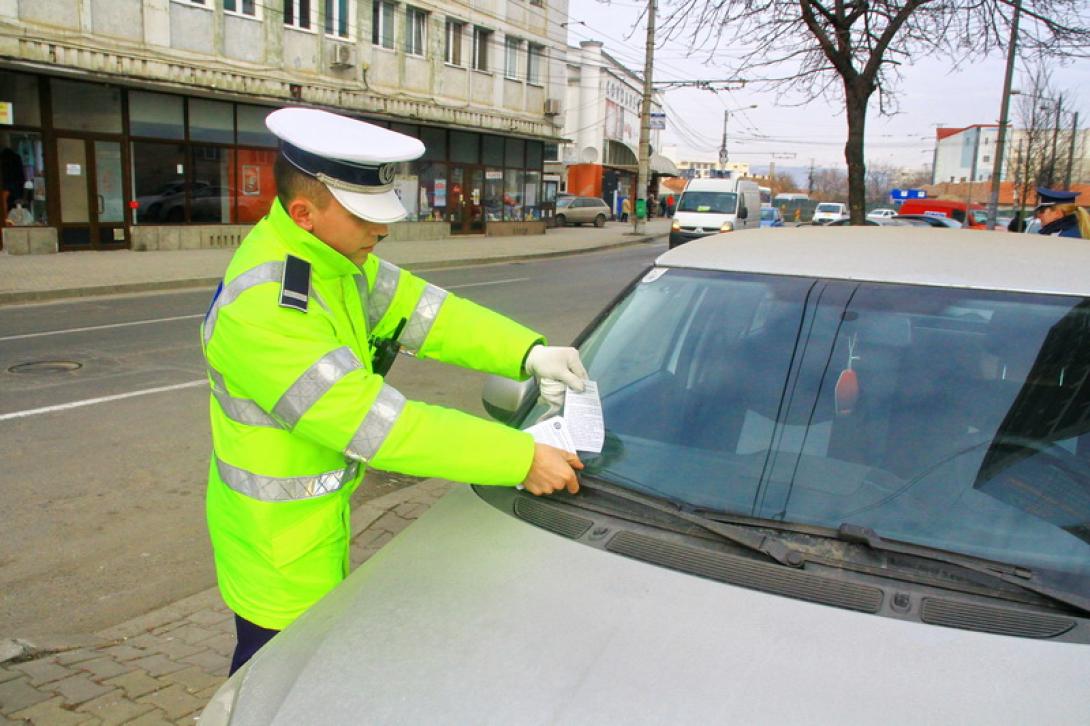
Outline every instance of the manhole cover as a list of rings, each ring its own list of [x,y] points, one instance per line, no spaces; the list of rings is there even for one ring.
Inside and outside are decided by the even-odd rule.
[[[13,366],[8,369],[9,372],[21,374],[54,373],[73,371],[81,368],[82,364],[74,361],[52,360],[46,361],[35,361],[18,364]]]

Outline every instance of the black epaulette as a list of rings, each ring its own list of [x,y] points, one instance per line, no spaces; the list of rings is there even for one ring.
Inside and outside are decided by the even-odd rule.
[[[306,313],[308,306],[311,264],[307,261],[292,255],[287,255],[284,266],[281,284],[280,306],[294,308]]]

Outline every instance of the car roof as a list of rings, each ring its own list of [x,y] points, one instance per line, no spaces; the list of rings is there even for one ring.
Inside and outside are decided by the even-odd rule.
[[[1041,235],[1028,239],[1025,235],[996,231],[975,231],[953,232],[949,229],[891,226],[832,227],[822,226],[805,228],[769,228],[726,233],[694,240],[662,254],[656,261],[658,266],[954,287],[1081,295],[1090,295],[1090,281],[1084,273],[1090,266],[1090,245],[1085,240]]]

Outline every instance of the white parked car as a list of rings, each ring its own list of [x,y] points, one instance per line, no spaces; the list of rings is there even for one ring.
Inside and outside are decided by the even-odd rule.
[[[847,207],[844,203],[826,202],[822,202],[816,206],[811,220],[813,224],[824,224],[850,218]]]
[[[866,219],[879,220],[889,219],[897,214],[896,210],[885,208],[879,208],[871,211],[866,214]]]
[[[982,230],[952,244],[949,230],[912,227],[851,226],[819,229],[777,228],[697,239],[664,254],[576,340],[604,408],[605,444],[600,454],[583,452],[582,492],[538,498],[512,488],[458,486],[261,651],[217,693],[201,724],[393,723],[486,724],[1086,724],[1090,675],[1090,415],[1090,245],[1076,239],[1042,237],[1029,246],[1017,235]],[[532,384],[490,381],[485,405],[515,426],[525,427],[543,413]]]

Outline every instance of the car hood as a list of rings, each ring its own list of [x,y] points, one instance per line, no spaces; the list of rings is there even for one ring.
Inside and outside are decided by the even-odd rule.
[[[467,488],[459,486],[351,575],[348,580],[256,655],[247,671],[232,724],[359,723],[492,723],[496,724],[762,722],[815,723],[976,723],[1085,722],[1090,659],[1086,646],[970,632],[857,613],[739,588],[628,559],[543,531],[492,508]]]

